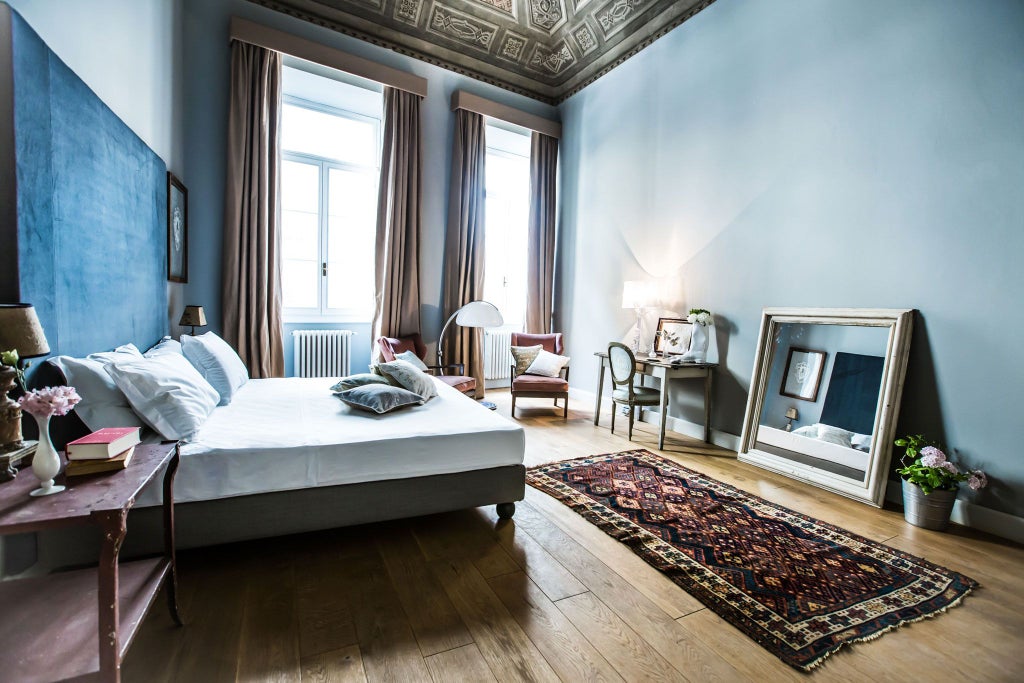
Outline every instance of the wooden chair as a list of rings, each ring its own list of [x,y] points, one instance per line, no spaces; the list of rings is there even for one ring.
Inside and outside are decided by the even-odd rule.
[[[381,354],[382,359],[387,362],[395,360],[396,356],[407,351],[412,351],[422,360],[426,362],[427,349],[419,332],[406,336],[394,338],[382,336],[377,341]],[[466,395],[476,396],[476,378],[465,375],[465,368],[463,363],[440,366],[428,364],[428,372]],[[442,374],[442,370],[453,369],[459,374]]]
[[[608,348],[609,365],[613,384],[613,391],[612,395],[613,405],[611,421],[611,430],[614,434],[616,406],[620,404],[629,406],[629,418],[628,439],[631,441],[636,409],[645,406],[655,406],[660,404],[660,390],[651,387],[635,386],[634,382],[636,373],[636,359],[630,348],[623,344],[616,342],[611,342]]]
[[[569,366],[563,367],[560,378],[534,375],[517,375],[515,364],[513,364],[511,389],[512,401],[512,414],[514,418],[517,398],[528,397],[553,398],[556,408],[560,397],[563,401],[563,419],[567,419],[568,410],[569,376]],[[512,333],[511,338],[511,346],[533,346],[540,345],[548,352],[562,355],[564,350],[563,337],[561,333],[545,334]]]

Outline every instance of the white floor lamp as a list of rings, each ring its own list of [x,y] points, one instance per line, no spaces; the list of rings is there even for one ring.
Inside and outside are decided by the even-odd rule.
[[[448,326],[454,321],[458,325],[464,327],[499,327],[504,324],[503,317],[496,306],[486,301],[479,300],[467,303],[452,314],[445,323],[438,339],[437,352],[437,365],[442,366],[442,356],[443,344]]]

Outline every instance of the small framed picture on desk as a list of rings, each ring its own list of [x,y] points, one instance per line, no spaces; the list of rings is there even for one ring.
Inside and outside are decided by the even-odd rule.
[[[655,352],[662,355],[667,356],[685,353],[689,347],[692,330],[692,325],[686,319],[672,318],[659,318],[655,341]]]

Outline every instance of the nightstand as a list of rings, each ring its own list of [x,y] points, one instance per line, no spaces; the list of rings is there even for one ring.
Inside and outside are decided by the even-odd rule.
[[[177,605],[174,533],[173,480],[180,459],[176,444],[138,445],[129,467],[122,471],[78,477],[63,481],[68,490],[50,497],[32,498],[28,494],[38,483],[28,472],[0,487],[0,535],[30,532],[70,526],[97,525],[103,533],[98,567],[50,574],[45,576],[0,582],[0,677],[14,681],[52,681],[78,677],[111,682],[120,681],[120,666],[126,652],[162,585],[166,589],[171,616],[181,626]],[[163,470],[163,499],[165,550],[163,556],[119,563],[119,552],[127,531],[126,518],[139,492]]]

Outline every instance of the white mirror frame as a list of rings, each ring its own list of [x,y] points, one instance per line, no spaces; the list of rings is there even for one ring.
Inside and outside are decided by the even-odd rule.
[[[913,309],[764,308],[763,312],[755,361],[738,456],[739,460],[803,481],[880,508],[884,499],[909,351],[913,321]],[[860,482],[767,452],[755,449],[760,416],[764,405],[774,351],[774,341],[781,325],[790,323],[826,324],[881,327],[889,328],[889,333],[874,431],[868,461],[865,480]]]

